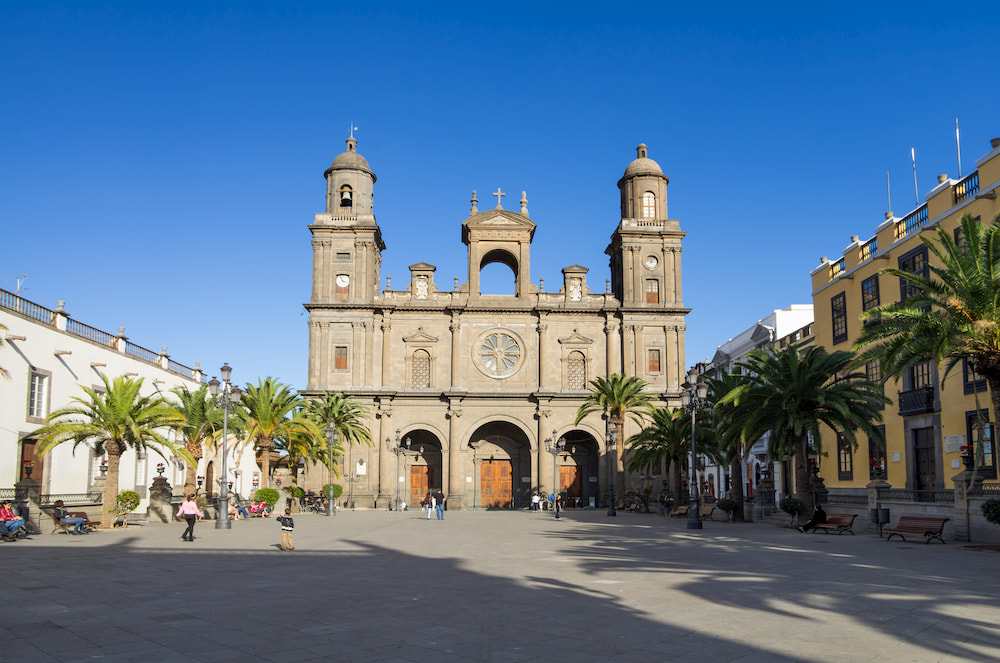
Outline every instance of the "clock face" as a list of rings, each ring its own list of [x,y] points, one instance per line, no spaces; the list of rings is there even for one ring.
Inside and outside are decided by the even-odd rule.
[[[655,268],[658,263],[658,259],[654,256],[650,255],[644,259],[644,264],[646,268],[651,270]]]
[[[340,287],[346,287],[349,285],[350,279],[348,275],[338,275],[336,279],[336,285]]]

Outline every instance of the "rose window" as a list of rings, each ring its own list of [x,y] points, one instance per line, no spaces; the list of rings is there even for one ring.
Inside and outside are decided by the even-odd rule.
[[[484,337],[481,342],[479,350],[479,363],[482,370],[491,377],[505,377],[510,375],[517,369],[522,353],[519,344],[511,335],[501,332],[493,332]]]

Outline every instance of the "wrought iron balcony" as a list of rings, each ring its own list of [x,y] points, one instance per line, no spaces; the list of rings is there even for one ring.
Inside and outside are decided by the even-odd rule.
[[[898,392],[899,415],[903,416],[930,413],[935,411],[934,403],[935,391],[934,386],[926,386],[911,390]]]

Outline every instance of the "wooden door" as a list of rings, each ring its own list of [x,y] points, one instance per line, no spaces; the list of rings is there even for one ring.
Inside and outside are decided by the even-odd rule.
[[[919,491],[930,491],[936,489],[936,466],[933,433],[933,428],[928,427],[913,430],[914,455],[915,489]],[[933,501],[933,497],[928,497],[929,501]],[[919,500],[925,496],[918,496]]]
[[[27,439],[22,442],[21,458],[21,462],[19,470],[19,480],[27,478],[26,461],[29,461],[32,468],[31,478],[41,483],[43,479],[44,461],[44,457],[38,455],[36,451],[37,441],[33,439]]]
[[[429,491],[434,487],[434,467],[423,465],[419,465],[410,467],[410,505],[414,508],[418,508],[421,502],[426,496]]]
[[[573,465],[571,466],[560,466],[559,471],[559,489],[561,494],[565,494],[567,500],[563,505],[569,507],[573,505],[573,500],[577,497],[582,497],[583,473],[581,467]]]
[[[483,460],[481,464],[481,505],[488,508],[510,508],[513,494],[512,465],[511,460]]]

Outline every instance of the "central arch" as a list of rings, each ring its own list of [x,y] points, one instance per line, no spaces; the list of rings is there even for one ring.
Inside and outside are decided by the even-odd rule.
[[[527,505],[530,501],[531,481],[531,447],[527,436],[515,424],[502,421],[492,421],[478,427],[470,438],[469,446],[473,450],[474,472],[474,494],[468,497],[473,508],[501,509],[516,509]]]

